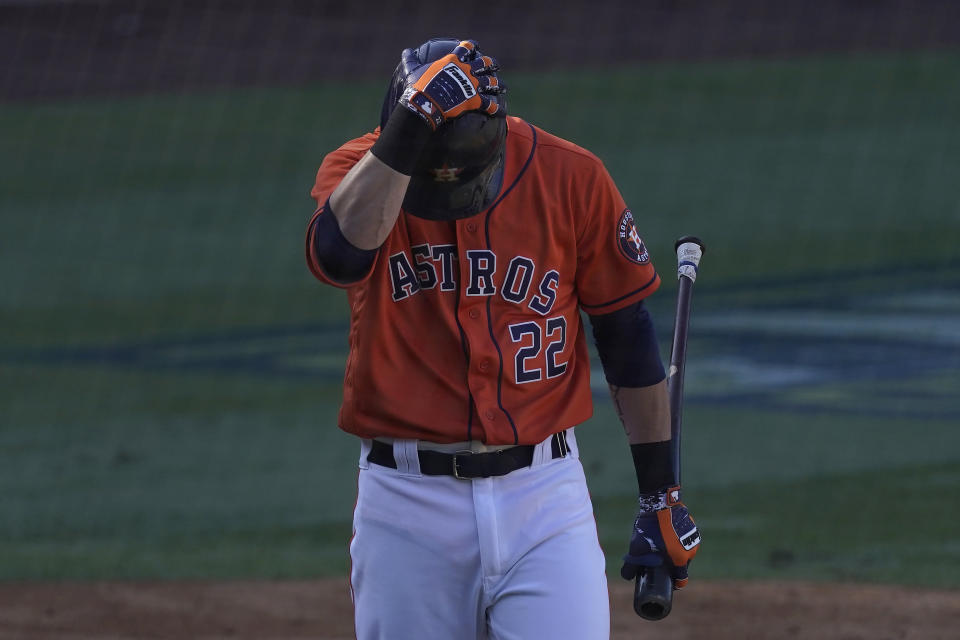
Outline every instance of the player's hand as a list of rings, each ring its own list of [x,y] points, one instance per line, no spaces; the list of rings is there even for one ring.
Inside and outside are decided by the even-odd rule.
[[[415,71],[411,76],[422,73],[402,94],[399,103],[419,115],[435,130],[446,121],[454,118],[466,112],[476,110],[492,116],[502,112],[496,96],[505,91],[496,74],[498,66],[493,58],[479,54],[476,41],[466,40],[460,42],[453,52]],[[413,54],[411,49],[403,53],[404,59]]]
[[[625,556],[621,572],[623,579],[632,580],[641,572],[650,568],[666,564],[670,567],[675,590],[683,588],[688,583],[688,565],[698,551],[701,539],[699,531],[685,506],[680,500],[680,488],[676,487],[659,493],[640,496],[640,508],[636,517],[628,552]]]

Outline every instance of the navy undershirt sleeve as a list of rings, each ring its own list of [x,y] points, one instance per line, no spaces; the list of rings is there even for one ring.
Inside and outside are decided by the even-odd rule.
[[[362,279],[368,272],[376,257],[378,249],[364,250],[356,247],[345,238],[327,200],[324,206],[323,213],[314,219],[315,231],[315,246],[317,258],[328,276],[340,283],[351,283]]]
[[[602,315],[590,316],[594,337],[605,376],[609,384],[621,387],[645,387],[658,383],[666,377],[652,320],[642,300],[634,304],[614,312]]]

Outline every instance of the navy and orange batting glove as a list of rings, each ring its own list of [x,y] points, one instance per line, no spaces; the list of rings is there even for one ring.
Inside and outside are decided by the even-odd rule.
[[[697,553],[701,540],[700,533],[687,508],[680,500],[680,488],[676,487],[664,491],[639,496],[640,506],[635,520],[628,553],[624,557],[624,563],[621,569],[622,577],[631,581],[642,571],[665,564],[671,567],[674,589],[680,589],[687,585],[689,563]]]
[[[464,40],[452,52],[425,67],[417,79],[405,90],[400,99],[399,103],[419,115],[435,130],[446,121],[469,111],[479,111],[492,116],[497,115],[500,111],[497,95],[504,92],[504,88],[495,73],[499,67],[493,58],[479,54],[476,41]]]

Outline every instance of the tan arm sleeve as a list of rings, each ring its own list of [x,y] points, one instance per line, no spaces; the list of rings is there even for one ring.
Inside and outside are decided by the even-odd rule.
[[[630,444],[641,444],[671,440],[669,397],[665,380],[647,387],[620,387],[609,385],[614,404]]]

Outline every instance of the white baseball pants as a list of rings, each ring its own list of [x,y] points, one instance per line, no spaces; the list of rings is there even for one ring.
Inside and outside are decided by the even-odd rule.
[[[351,576],[357,640],[404,639],[580,640],[609,639],[610,616],[604,557],[598,539],[590,500],[572,429],[567,432],[570,451],[565,458],[552,459],[549,439],[537,446],[532,465],[498,477],[464,480],[448,476],[423,476],[419,471],[416,440],[400,440],[392,443],[397,470],[367,462],[370,441],[363,441],[351,546]]]

